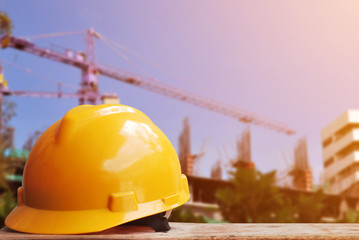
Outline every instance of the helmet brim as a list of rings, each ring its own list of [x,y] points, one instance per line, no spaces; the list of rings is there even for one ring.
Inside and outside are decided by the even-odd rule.
[[[190,197],[189,193],[181,190],[179,200],[177,203],[170,205],[165,204],[161,199],[145,203],[138,203],[138,211],[118,212],[113,212],[108,209],[80,210],[78,211],[65,211],[61,210],[57,211],[40,209],[33,208],[25,205],[16,206],[8,216],[5,221],[5,225],[11,229],[22,232],[42,234],[76,234],[96,232],[102,231],[124,223],[155,214],[169,210],[184,204]]]

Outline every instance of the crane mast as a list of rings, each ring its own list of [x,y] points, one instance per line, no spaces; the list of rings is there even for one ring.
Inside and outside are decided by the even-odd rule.
[[[25,39],[12,36],[6,36],[1,39],[1,47],[5,48],[9,47],[55,61],[63,63],[80,69],[82,72],[81,89],[75,94],[63,95],[69,97],[74,97],[78,98],[80,104],[90,103],[95,104],[106,95],[100,95],[98,84],[98,75],[103,75],[116,80],[129,84],[179,100],[238,120],[245,123],[249,123],[267,128],[288,135],[295,134],[295,131],[289,128],[285,125],[272,120],[269,120],[256,114],[235,108],[206,97],[200,96],[196,94],[165,83],[161,82],[119,69],[115,67],[102,65],[96,63],[95,49],[94,44],[94,38],[101,39],[101,35],[96,32],[92,29],[87,31],[86,40],[86,53],[69,51],[63,53],[57,52],[47,48],[38,47],[33,43]],[[0,90],[5,95],[26,95],[26,92],[12,92],[8,90]],[[107,97],[116,97],[113,95],[107,95]],[[52,95],[48,93],[47,96]]]

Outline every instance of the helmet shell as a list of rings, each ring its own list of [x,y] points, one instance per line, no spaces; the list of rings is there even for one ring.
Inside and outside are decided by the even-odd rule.
[[[65,234],[95,232],[103,230],[137,219],[172,209],[184,203],[189,199],[189,195],[187,179],[181,172],[179,161],[174,148],[163,132],[144,114],[138,110],[124,105],[106,105],[84,105],[76,107],[67,112],[64,117],[55,123],[44,132],[35,144],[31,151],[25,166],[23,177],[23,184],[18,191],[18,202],[17,206],[6,219],[5,223],[9,228],[23,232],[55,234]]]

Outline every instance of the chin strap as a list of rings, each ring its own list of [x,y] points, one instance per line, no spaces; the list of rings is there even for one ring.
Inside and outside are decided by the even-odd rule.
[[[166,232],[170,230],[171,228],[169,225],[168,220],[165,216],[166,212],[162,212],[162,213],[157,214],[146,217],[129,222],[123,225],[132,226],[147,226],[151,227],[154,231],[159,232]]]

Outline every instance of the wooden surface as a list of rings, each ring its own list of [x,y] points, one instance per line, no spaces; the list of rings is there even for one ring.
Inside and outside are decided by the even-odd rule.
[[[359,224],[202,224],[180,223],[171,223],[172,230],[167,233],[154,233],[151,228],[143,227],[118,227],[94,234],[70,235],[46,235],[28,234],[15,232],[5,228],[0,231],[0,239],[89,239],[252,239],[259,239],[263,240],[268,239],[359,239]]]

